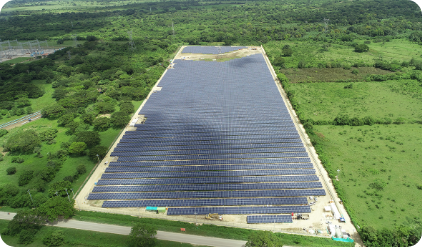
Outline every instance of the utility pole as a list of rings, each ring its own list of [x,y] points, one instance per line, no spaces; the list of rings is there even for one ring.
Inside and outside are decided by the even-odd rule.
[[[173,36],[173,39],[175,34],[174,27],[174,22],[172,22],[172,26]]]
[[[72,36],[74,43],[75,48],[77,45],[77,34],[72,34]]]
[[[71,58],[71,52],[69,51],[67,51],[69,61]]]
[[[29,193],[31,200],[32,204],[33,203],[32,194],[31,196],[30,191],[29,188],[27,192]]]
[[[324,32],[327,32],[328,31],[328,27],[329,19],[324,18],[324,23],[325,25]]]
[[[67,194],[69,202],[70,202],[70,198],[68,192],[67,193],[67,188],[65,188],[65,190]]]
[[[133,52],[134,51],[136,47],[135,46],[134,42],[133,41],[133,32],[131,31],[126,32],[128,33],[130,42],[129,43],[130,48]]]

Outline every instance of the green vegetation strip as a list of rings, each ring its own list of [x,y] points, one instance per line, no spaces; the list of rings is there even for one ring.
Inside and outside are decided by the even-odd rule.
[[[128,236],[122,235],[89,231],[67,228],[59,228],[55,227],[45,226],[35,235],[35,239],[33,243],[27,245],[19,244],[19,237],[17,236],[14,237],[2,235],[1,237],[4,242],[9,245],[15,247],[19,247],[23,246],[30,247],[34,247],[45,246],[42,241],[45,236],[50,233],[54,231],[63,231],[65,238],[65,244],[59,246],[64,247],[72,246],[89,247],[118,247],[125,246],[128,238]],[[156,247],[188,247],[192,246],[191,244],[181,243],[161,240],[157,240]],[[0,220],[0,232],[6,228],[9,221],[4,220]]]
[[[77,211],[73,219],[92,222],[128,226],[132,226],[137,222],[152,226],[158,230],[173,232],[180,232],[180,228],[185,228],[187,234],[191,234],[205,236],[241,240],[248,240],[248,236],[255,230],[219,226],[213,225],[204,225],[197,226],[193,223],[147,218],[139,218],[127,215],[112,214],[84,211]],[[283,244],[295,246],[295,245],[306,246],[313,246],[317,247],[321,246],[354,246],[349,243],[336,242],[330,239],[289,234],[277,233],[275,234],[282,240]]]

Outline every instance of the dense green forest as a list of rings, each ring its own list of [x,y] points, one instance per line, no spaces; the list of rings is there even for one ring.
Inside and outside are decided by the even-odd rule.
[[[22,211],[23,216],[36,214],[53,220],[60,214],[70,217],[73,213],[66,191],[71,189],[76,192],[98,160],[96,154],[103,155],[163,72],[180,45],[263,45],[294,108],[306,130],[363,240],[367,246],[409,246],[420,237],[422,223],[416,206],[422,197],[420,179],[420,157],[409,153],[410,149],[420,149],[420,141],[407,132],[419,133],[422,120],[422,73],[422,36],[421,11],[414,2],[403,0],[368,0],[342,1],[338,0],[228,1],[166,1],[146,2],[124,1],[37,1],[15,0],[6,4],[0,15],[0,39],[24,41],[38,39],[70,46],[42,59],[36,59],[15,64],[0,63],[0,124],[42,109],[43,119],[27,124],[25,128],[0,131],[1,150],[6,156],[0,155],[0,205],[16,208],[39,208],[35,211]],[[25,237],[38,231],[38,227],[30,227],[21,234],[22,225],[16,223],[7,229],[6,234]],[[339,165],[350,168],[350,174],[343,173],[344,179],[334,180]],[[133,31],[134,50],[130,47],[128,31]],[[61,205],[62,211],[51,213],[51,205]],[[395,200],[386,194],[398,192],[399,185],[403,187]],[[345,144],[352,146],[355,153],[339,148]],[[405,173],[406,169],[396,169],[397,165],[409,167],[410,174]],[[365,163],[369,157],[375,161],[369,166]],[[77,36],[78,46],[73,43],[73,36]],[[29,199],[28,190],[33,194],[33,200]],[[415,199],[414,203],[408,202],[409,196]],[[366,173],[373,174],[371,178],[364,177]],[[356,174],[362,176],[357,183]],[[356,154],[366,153],[357,159]],[[409,164],[400,163],[404,158]]]

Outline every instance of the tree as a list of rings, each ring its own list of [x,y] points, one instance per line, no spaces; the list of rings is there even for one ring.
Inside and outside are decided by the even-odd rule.
[[[26,245],[32,243],[34,240],[35,235],[37,232],[37,230],[33,229],[23,229],[19,234],[18,243]]]
[[[66,114],[60,117],[57,121],[58,125],[61,126],[66,126],[68,123],[73,122],[73,121],[75,117],[73,113],[68,113],[70,114]]]
[[[26,153],[32,153],[35,147],[40,146],[41,142],[40,139],[37,134],[34,130],[25,130],[27,131],[22,131],[15,134],[8,139],[5,145],[5,148],[13,152]]]
[[[81,164],[76,168],[76,172],[78,175],[86,173],[86,169],[85,165]]]
[[[32,170],[26,170],[28,171],[24,171],[19,177],[18,181],[18,185],[21,186],[28,184],[33,177],[33,175],[34,171]]]
[[[360,44],[356,46],[355,47],[355,52],[360,52],[358,53],[365,52],[369,51],[369,47],[365,44]]]
[[[94,129],[98,131],[103,131],[107,130],[110,126],[110,119],[106,117],[98,117],[100,118],[96,118],[93,122]]]
[[[38,214],[37,210],[24,209],[19,211],[14,217],[8,224],[7,228],[2,233],[2,234],[12,236],[16,236],[24,230],[34,229],[36,231],[40,229],[43,223],[44,225],[45,221],[45,218],[39,215]]]
[[[126,112],[124,113],[130,114],[134,112],[134,105],[130,102],[124,102],[126,103],[122,103],[120,106],[120,111],[122,112]]]
[[[289,57],[292,56],[293,52],[290,46],[289,45],[286,45],[282,48],[283,56]]]
[[[269,231],[255,231],[250,234],[248,238],[248,242],[246,243],[246,247],[279,247],[283,246],[280,239],[273,233]]]
[[[279,56],[275,58],[274,61],[274,65],[277,66],[283,67],[285,62],[283,57]]]
[[[114,128],[122,128],[126,126],[129,122],[130,118],[126,113],[122,112],[116,112],[114,113],[113,113],[110,119],[110,121]]]
[[[93,147],[99,144],[101,140],[98,132],[92,131],[82,131],[77,133],[76,132],[76,137],[74,141],[75,142],[84,142],[87,146],[89,148]]]
[[[57,230],[47,234],[43,239],[43,244],[44,244],[50,247],[54,247],[62,245],[64,242],[64,236],[63,231],[59,230]]]
[[[100,113],[110,113],[114,112],[115,108],[115,107],[112,103],[106,102],[99,102],[95,104],[95,109]]]
[[[9,132],[5,129],[0,129],[0,137],[1,137],[7,134]]]
[[[49,197],[56,197],[56,195],[60,197],[67,197],[66,189],[69,191],[71,187],[71,183],[67,181],[57,181],[59,182],[54,182],[50,184],[50,189],[49,187],[48,193]]]
[[[10,167],[6,169],[7,175],[12,175],[16,173],[16,167]]]
[[[82,155],[87,147],[87,145],[83,142],[73,142],[69,147],[69,153],[73,154]]]
[[[66,110],[65,109],[64,107],[58,104],[54,104],[54,105],[46,107],[41,111],[42,116],[50,119],[54,119],[58,118],[64,114]]]
[[[156,228],[155,230],[152,226],[146,225],[142,225],[141,223],[137,223],[132,227],[131,232],[129,235],[128,243],[130,247],[150,247],[155,246],[156,240],[155,236],[157,233]]]
[[[81,120],[85,123],[91,125],[93,122],[95,118],[95,115],[94,114],[86,113],[81,116]]]
[[[104,146],[95,146],[89,150],[89,154],[88,155],[90,159],[94,161],[98,161],[99,158],[100,160],[105,157],[106,153],[107,155],[108,148]],[[98,155],[100,157],[97,157],[97,153]]]
[[[39,214],[47,218],[49,220],[48,221],[52,222],[57,220],[59,216],[63,216],[66,220],[67,219],[73,216],[75,212],[75,209],[73,208],[74,200],[71,199],[69,203],[69,201],[66,194],[66,197],[55,196],[51,198],[50,198],[38,208],[39,212]],[[67,181],[62,181],[65,182]]]

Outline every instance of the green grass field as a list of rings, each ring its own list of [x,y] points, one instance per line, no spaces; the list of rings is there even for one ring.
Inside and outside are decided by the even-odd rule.
[[[418,121],[422,120],[422,101],[408,94],[395,92],[391,89],[396,88],[400,88],[407,83],[414,82],[411,80],[403,80],[399,81],[373,82],[357,82],[353,83],[353,88],[349,89],[343,88],[351,83],[303,83],[291,84],[291,88],[295,91],[295,96],[298,100],[300,109],[304,112],[306,117],[315,120],[332,120],[340,113],[346,114],[352,117],[358,117],[371,116],[377,119],[386,117],[394,120],[398,118],[404,118],[407,122]]]
[[[389,42],[381,42],[368,44],[369,48],[369,52],[360,53],[356,53],[353,47],[339,44],[330,44],[322,42],[279,41],[271,41],[264,45],[266,51],[270,58],[281,55],[281,50],[284,45],[290,45],[293,51],[293,55],[290,57],[285,57],[286,67],[289,68],[294,68],[298,66],[299,61],[305,61],[307,66],[318,67],[318,64],[322,62],[339,62],[339,63],[352,65],[356,62],[363,62],[369,65],[373,65],[375,59],[381,59],[388,61],[392,61],[397,60],[401,62],[408,61],[413,57],[418,59],[422,54],[422,52],[418,44],[413,43],[406,39],[394,39]],[[327,50],[323,50],[323,45],[330,45]],[[359,44],[363,43],[365,40],[354,40]]]
[[[32,59],[32,57],[20,57],[12,59],[2,62],[2,64],[14,64],[26,61]]]
[[[384,227],[391,228],[395,225],[405,224],[410,219],[420,217],[420,206],[422,202],[422,185],[421,181],[422,169],[422,124],[405,124],[403,125],[381,125],[352,127],[348,126],[314,126],[314,130],[321,138],[324,152],[328,157],[333,169],[340,169],[339,182],[347,200],[354,212],[353,213],[359,221],[379,229]],[[421,186],[419,190],[417,186]]]
[[[48,227],[44,226],[35,236],[35,240],[32,244],[26,245],[18,244],[18,237],[5,236],[1,236],[2,240],[7,244],[14,247],[18,247],[25,246],[30,247],[41,246],[45,246],[42,242],[43,237],[50,232],[60,230],[64,232],[65,238],[65,244],[59,246],[66,247],[72,246],[87,247],[117,247],[126,246],[126,242],[129,236],[114,234],[97,232],[66,228]],[[193,246],[190,244],[161,240],[157,240],[156,247],[188,247]],[[4,220],[0,220],[0,232],[7,227],[8,221]]]

